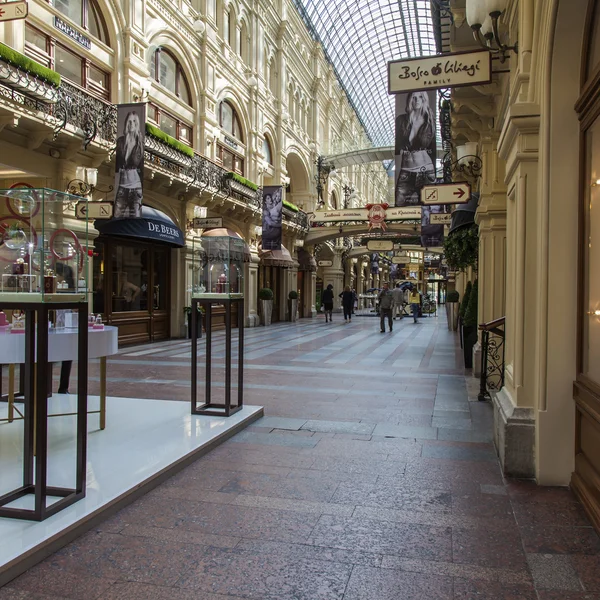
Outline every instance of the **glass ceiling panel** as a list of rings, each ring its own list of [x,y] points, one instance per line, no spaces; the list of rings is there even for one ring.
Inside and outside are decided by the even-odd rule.
[[[394,97],[387,94],[387,62],[395,59],[432,55],[436,53],[436,45],[430,0],[293,0],[315,38],[320,41],[369,136],[376,147],[394,145]]]

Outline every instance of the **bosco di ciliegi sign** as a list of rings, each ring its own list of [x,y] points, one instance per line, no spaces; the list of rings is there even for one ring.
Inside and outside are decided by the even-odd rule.
[[[490,83],[492,79],[492,72],[491,53],[487,50],[483,49],[477,51],[456,53],[411,59],[404,59],[388,62],[388,89],[390,94],[395,94],[420,90],[447,88],[485,84]]]

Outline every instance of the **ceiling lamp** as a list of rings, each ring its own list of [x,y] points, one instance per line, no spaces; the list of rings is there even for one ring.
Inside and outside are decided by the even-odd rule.
[[[466,0],[466,19],[473,32],[475,39],[481,46],[490,50],[493,54],[497,55],[500,61],[503,62],[507,59],[507,53],[512,49],[516,54],[518,51],[518,43],[511,46],[502,43],[499,34],[499,19],[506,9],[508,0]]]

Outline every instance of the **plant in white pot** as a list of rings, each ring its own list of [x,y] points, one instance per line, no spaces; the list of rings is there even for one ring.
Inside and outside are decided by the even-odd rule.
[[[297,291],[293,290],[288,293],[288,317],[290,322],[294,322],[297,320],[298,304],[298,295]]]
[[[269,288],[263,288],[259,290],[259,296],[261,312],[261,321],[263,325],[267,326],[271,324],[272,315],[273,307],[273,291]]]
[[[460,297],[458,291],[452,290],[447,293],[446,300],[446,311],[448,327],[449,331],[456,331],[458,327],[459,305],[459,299]]]

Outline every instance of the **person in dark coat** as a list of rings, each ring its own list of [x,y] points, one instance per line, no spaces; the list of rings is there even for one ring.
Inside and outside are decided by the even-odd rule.
[[[329,284],[322,294],[322,299],[326,320],[325,322],[332,321],[332,316],[334,297],[333,289],[333,285]]]
[[[350,286],[346,286],[344,291],[338,295],[342,300],[342,304],[344,316],[344,322],[351,322],[351,319],[353,310],[355,294],[351,289]]]

